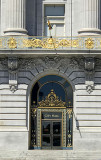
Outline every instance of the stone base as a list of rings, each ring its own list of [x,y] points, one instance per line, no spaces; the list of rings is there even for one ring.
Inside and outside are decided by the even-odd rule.
[[[26,33],[28,33],[26,29],[18,28],[8,28],[8,29],[4,31],[4,34],[8,36],[9,35],[10,36],[15,35],[13,36],[17,35],[21,35],[19,36],[23,35],[21,36],[26,35],[28,34]]]
[[[101,35],[101,30],[100,29],[92,28],[83,28],[82,30],[78,31],[78,34],[81,36],[92,36],[95,35],[93,36],[100,35]]]

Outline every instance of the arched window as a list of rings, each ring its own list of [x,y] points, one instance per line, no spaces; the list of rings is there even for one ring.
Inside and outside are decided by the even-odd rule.
[[[71,85],[63,78],[59,76],[53,75],[48,75],[44,77],[43,77],[37,81],[32,90],[32,94],[31,103],[32,106],[34,101],[37,106],[39,100],[40,102],[43,99],[50,93],[51,89],[53,89],[57,96],[63,100],[61,101],[65,101],[66,103],[67,108],[69,105],[73,106],[73,93]]]

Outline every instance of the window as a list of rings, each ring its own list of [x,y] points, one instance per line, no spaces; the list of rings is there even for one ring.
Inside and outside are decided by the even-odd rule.
[[[73,92],[70,84],[63,78],[59,76],[53,75],[48,75],[44,77],[43,77],[37,81],[33,88],[32,93],[32,106],[33,104],[33,100],[37,106],[38,104],[38,102],[45,98],[50,92],[53,89],[56,95],[60,98],[61,98],[61,100],[66,102],[66,106],[70,105],[69,104],[70,102],[72,106],[73,104]]]
[[[44,35],[47,36],[53,36],[57,37],[55,36],[61,36],[59,37],[64,36],[65,36],[65,24],[64,26],[65,22],[65,5],[61,4],[63,5],[51,4],[53,5],[45,5],[44,8]],[[51,32],[48,28],[48,21],[50,21],[52,28]]]

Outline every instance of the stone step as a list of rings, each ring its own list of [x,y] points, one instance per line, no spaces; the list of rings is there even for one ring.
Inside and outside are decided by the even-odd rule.
[[[50,150],[31,150],[27,151],[0,151],[0,160],[35,160],[33,159],[38,160],[101,160],[101,154],[100,150],[99,152],[94,152],[92,151],[93,152],[76,151],[78,152],[74,151],[61,151],[57,150],[59,151],[54,150],[48,151]]]

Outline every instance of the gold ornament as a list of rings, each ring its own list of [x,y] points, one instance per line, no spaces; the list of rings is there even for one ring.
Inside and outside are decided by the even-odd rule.
[[[68,138],[71,138],[71,135],[69,133]]]
[[[43,44],[42,46],[42,41],[39,39],[32,39],[31,43],[31,47],[37,48],[39,48],[37,47],[42,48]]]
[[[66,146],[70,148],[71,147],[72,147],[71,143],[70,143]]]
[[[59,45],[59,46],[64,47],[71,47],[71,40],[70,40],[62,39],[64,40],[60,40]]]
[[[48,96],[46,96],[45,100],[43,100],[40,102],[38,102],[39,106],[37,107],[65,107],[65,104],[67,104],[60,99],[59,98],[55,93],[53,89],[52,89],[50,93],[49,92]]]
[[[87,49],[93,49],[94,47],[94,41],[91,39],[93,38],[89,38],[85,40],[85,45]]]
[[[68,109],[67,111],[69,115],[69,120],[71,117],[72,109]]]
[[[43,39],[43,47],[42,48],[50,49],[54,49],[59,47],[59,43],[57,39],[53,38],[45,38],[47,39]]]
[[[17,44],[16,39],[12,37],[13,38],[8,39],[8,45],[10,49],[14,49],[17,48]]]
[[[25,39],[23,41],[23,46],[26,47],[32,47],[32,43],[30,42],[33,40]]]
[[[77,40],[72,40],[72,47],[77,48],[79,45],[79,41]]]

